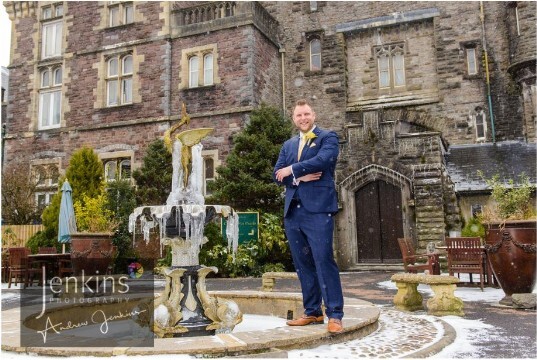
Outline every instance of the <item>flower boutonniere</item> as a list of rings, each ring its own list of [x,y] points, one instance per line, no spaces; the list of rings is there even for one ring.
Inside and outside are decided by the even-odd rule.
[[[304,137],[306,141],[306,145],[311,146],[315,146],[315,144],[311,142],[318,136],[311,131],[304,135]],[[312,143],[311,145],[309,144]]]

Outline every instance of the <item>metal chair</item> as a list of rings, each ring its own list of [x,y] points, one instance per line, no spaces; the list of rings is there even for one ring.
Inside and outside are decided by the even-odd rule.
[[[480,274],[480,287],[483,292],[485,272],[485,254],[481,244],[481,239],[478,237],[447,237],[445,240],[447,248],[448,266],[449,275],[453,276],[454,273],[457,273],[460,279],[460,273],[468,273],[470,277],[470,284],[473,284],[472,274]]]
[[[440,273],[439,258],[438,254],[416,254],[411,239],[405,238],[398,238],[399,245],[402,255],[404,267],[405,271],[411,273],[415,273],[427,271],[432,275],[439,275]]]

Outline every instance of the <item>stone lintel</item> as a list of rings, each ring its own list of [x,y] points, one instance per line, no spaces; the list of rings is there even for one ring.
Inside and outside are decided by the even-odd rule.
[[[372,18],[350,22],[336,25],[336,32],[349,33],[356,31],[360,31],[372,28],[390,26],[416,21],[431,19],[441,14],[437,8],[427,8],[425,9],[421,9],[402,12],[396,12],[389,15]]]

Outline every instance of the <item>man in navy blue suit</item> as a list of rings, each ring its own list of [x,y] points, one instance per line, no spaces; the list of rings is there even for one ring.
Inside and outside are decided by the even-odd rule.
[[[285,185],[284,225],[293,260],[301,285],[303,298],[304,314],[300,318],[288,321],[287,325],[296,326],[325,323],[321,305],[324,301],[325,313],[329,320],[327,329],[331,333],[338,333],[342,331],[343,299],[339,270],[333,256],[333,234],[334,224],[333,217],[338,210],[334,176],[339,149],[338,138],[335,132],[321,129],[314,125],[315,113],[306,100],[298,100],[293,111],[293,122],[300,132],[300,136],[295,136],[284,143],[274,169],[274,178],[277,184]]]

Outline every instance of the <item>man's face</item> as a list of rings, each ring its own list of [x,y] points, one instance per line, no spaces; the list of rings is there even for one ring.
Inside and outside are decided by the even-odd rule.
[[[295,107],[293,114],[293,120],[295,125],[301,132],[305,133],[311,130],[313,127],[315,119],[315,113],[309,105],[299,105]]]

